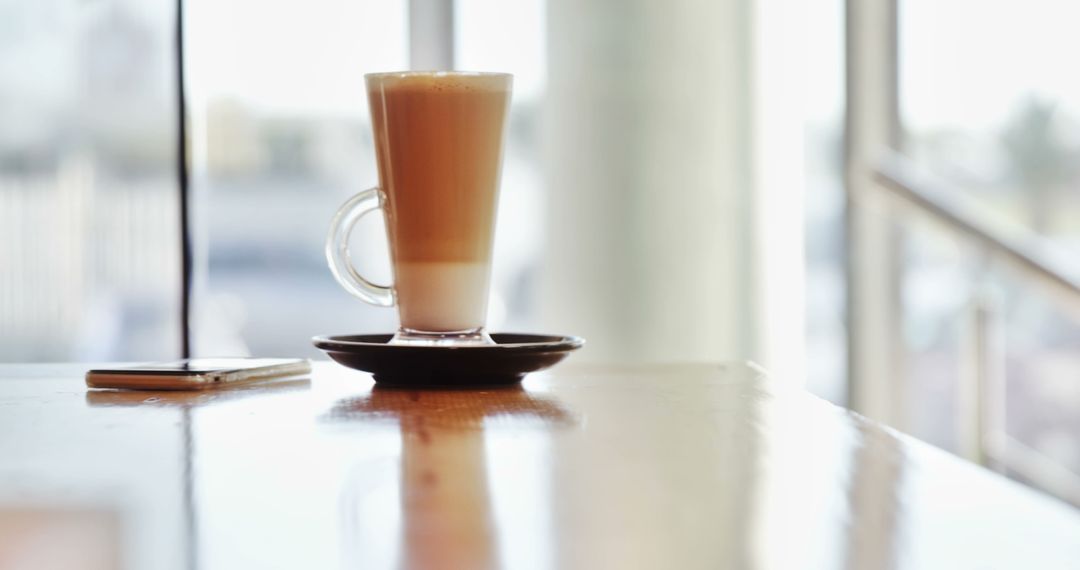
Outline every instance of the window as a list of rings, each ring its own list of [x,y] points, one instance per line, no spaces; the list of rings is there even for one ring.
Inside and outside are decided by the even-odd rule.
[[[1046,0],[1022,3],[987,3],[970,0],[904,0],[900,5],[900,78],[905,148],[922,169],[933,173],[1007,237],[1035,233],[1058,249],[1067,271],[1075,268],[1073,250],[1080,248],[1080,172],[1074,165],[1080,157],[1080,90],[1066,72],[1080,43],[1069,24],[1080,14],[1080,6]],[[1080,456],[1074,443],[1079,430],[1080,388],[1074,380],[1080,373],[1080,322],[1025,276],[1001,270],[980,260],[980,253],[917,228],[910,233],[905,254],[905,322],[912,342],[907,377],[913,384],[912,399],[930,405],[910,407],[919,418],[915,433],[956,450],[949,436],[948,407],[935,402],[955,402],[957,372],[961,370],[973,303],[990,303],[991,316],[1003,330],[1002,374],[1003,419],[1006,442],[998,456],[1014,474],[1026,479],[1031,468],[1029,459],[1014,462],[1016,449],[1073,470],[1072,484],[1050,489],[1080,502]]]
[[[0,361],[124,360],[166,358],[177,355],[180,325],[178,199],[175,175],[175,117],[171,39],[173,13],[169,3],[122,0],[107,2],[28,2],[1,0],[0,5],[0,343]]]
[[[193,6],[190,13],[191,56],[190,70],[196,126],[198,177],[206,204],[196,213],[203,218],[208,246],[208,278],[200,302],[197,344],[233,353],[321,355],[308,342],[312,335],[393,331],[398,323],[395,311],[372,307],[349,296],[333,281],[322,255],[323,242],[332,214],[348,197],[377,183],[363,73],[410,68],[407,2],[321,0],[317,3],[264,5],[256,2]],[[504,162],[489,323],[492,329],[528,328],[532,318],[532,292],[542,235],[540,169],[537,160],[539,104],[544,88],[544,52],[543,1],[506,5],[496,2],[472,0],[456,2],[454,43],[457,69],[508,71],[516,75],[509,134]],[[369,215],[354,234],[355,259],[374,281],[390,282],[388,252],[381,220]],[[258,10],[260,19],[247,17]]]
[[[806,67],[805,124],[806,235],[807,299],[806,305],[807,379],[807,387],[816,394],[841,404],[846,403],[846,359],[844,248],[843,128],[844,124],[844,4],[842,0],[823,0],[805,12],[807,18],[804,58]]]
[[[0,125],[0,353],[0,360],[144,360],[176,357],[180,346],[180,240],[176,161],[174,4],[129,2],[29,4],[7,0],[0,2]],[[350,196],[377,182],[363,74],[410,68],[409,2],[377,0],[270,3],[243,0],[229,3],[185,3],[185,16],[193,227],[196,239],[195,352],[318,355],[308,339],[315,334],[389,331],[397,326],[395,311],[371,307],[349,296],[333,281],[322,255],[323,242],[332,213]],[[543,234],[541,171],[539,163],[540,105],[545,87],[545,3],[539,0],[511,5],[481,0],[455,2],[453,37],[456,68],[507,71],[517,75],[504,164],[490,322],[495,329],[534,328],[534,287]],[[372,215],[354,232],[356,258],[375,281],[391,281],[382,220]]]
[[[849,28],[849,102],[850,191],[857,199],[848,201],[853,268],[848,285],[854,310],[848,324],[864,325],[848,334],[853,360],[864,364],[851,378],[856,409],[1080,505],[1080,463],[1074,446],[1080,397],[1072,380],[1080,370],[1076,349],[1080,341],[1080,290],[1068,251],[1076,247],[1074,218],[1080,210],[1072,188],[1080,179],[1071,165],[1078,153],[1080,94],[1065,73],[1076,39],[1066,26],[1077,8],[1056,2],[986,4],[972,1],[883,0],[848,3]]]
[[[407,2],[321,0],[317,2],[268,4],[254,1],[190,4],[188,29],[196,204],[195,223],[207,245],[204,289],[196,290],[196,352],[275,355],[317,354],[308,341],[312,335],[391,331],[397,319],[392,311],[371,307],[349,296],[332,279],[323,256],[323,244],[332,214],[349,196],[378,183],[363,76],[367,72],[408,67]],[[354,236],[358,257],[376,280],[389,281],[388,257],[381,222],[370,215]]]

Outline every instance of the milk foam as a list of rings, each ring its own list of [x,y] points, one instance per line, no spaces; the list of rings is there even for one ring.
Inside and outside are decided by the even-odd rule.
[[[464,91],[468,92],[485,91],[509,92],[512,84],[512,75],[501,73],[457,71],[426,72],[422,71],[405,71],[403,72],[372,73],[364,75],[369,88],[394,89],[419,89],[439,92],[450,91]]]
[[[442,332],[472,330],[484,326],[486,318],[488,283],[491,263],[483,262],[412,262],[399,260],[394,267],[394,285],[402,328],[420,331]]]

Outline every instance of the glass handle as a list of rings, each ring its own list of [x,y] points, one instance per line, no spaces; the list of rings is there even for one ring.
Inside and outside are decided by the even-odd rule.
[[[364,278],[354,267],[351,262],[349,247],[349,238],[358,220],[366,214],[382,209],[383,193],[376,187],[359,193],[345,202],[334,216],[326,242],[325,249],[326,258],[332,273],[339,284],[348,292],[373,305],[384,307],[392,307],[395,303],[393,288],[374,284]]]

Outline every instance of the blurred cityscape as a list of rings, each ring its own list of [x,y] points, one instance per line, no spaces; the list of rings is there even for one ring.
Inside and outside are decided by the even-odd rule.
[[[172,102],[170,97],[167,10],[134,3],[86,5],[69,11],[50,3],[23,3],[4,0],[0,6],[0,229],[0,361],[100,360],[172,357],[179,340],[179,244]]]

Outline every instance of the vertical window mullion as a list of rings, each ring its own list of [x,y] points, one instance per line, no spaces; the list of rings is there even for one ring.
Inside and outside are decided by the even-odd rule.
[[[411,70],[449,70],[454,68],[454,20],[455,2],[451,0],[409,0],[408,6],[409,36],[409,56]]]
[[[184,8],[183,0],[176,0],[175,5],[174,53],[176,101],[176,170],[179,205],[179,220],[181,247],[181,288],[180,322],[181,358],[188,358],[192,357],[192,322],[193,248],[190,212],[190,189],[188,145],[188,110],[186,90]]]

